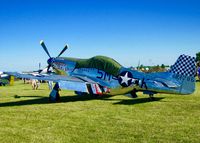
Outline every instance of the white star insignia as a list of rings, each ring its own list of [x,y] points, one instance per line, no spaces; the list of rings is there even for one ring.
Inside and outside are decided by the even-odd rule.
[[[125,83],[128,87],[128,81],[132,79],[128,77],[128,72],[125,72],[127,73],[123,76],[120,76],[122,80],[121,83],[121,84]]]

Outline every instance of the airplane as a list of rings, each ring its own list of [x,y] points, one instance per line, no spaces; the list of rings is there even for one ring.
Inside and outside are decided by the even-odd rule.
[[[0,77],[2,78],[7,77],[9,76],[2,71],[0,71]]]
[[[46,67],[43,69],[42,69],[31,71],[24,71],[21,73],[26,74],[27,74],[35,76],[42,74],[51,74],[49,73],[53,74],[54,72],[51,70],[50,70]],[[46,70],[48,69],[48,71]]]
[[[4,86],[10,84],[8,85],[13,85],[14,83],[14,77],[10,76],[9,75],[4,73],[5,72],[0,71],[0,86]]]
[[[128,95],[134,98],[138,97],[137,96],[137,92],[143,92],[143,94],[148,94],[151,100],[154,99],[153,95],[158,93],[179,94],[185,95],[188,94],[192,94],[195,90],[195,73],[196,69],[195,62],[195,58],[184,54],[180,56],[177,60],[174,65],[171,66],[169,70],[165,72],[149,73],[145,73],[134,70],[124,67],[112,58],[104,56],[95,56],[91,58],[87,59],[83,59],[67,57],[60,57],[68,48],[67,44],[57,57],[51,57],[43,40],[41,40],[40,43],[49,58],[47,61],[48,65],[47,69],[47,73],[51,67],[57,74],[37,74],[38,75],[25,74],[14,72],[6,72],[7,74],[22,78],[36,79],[41,80],[52,81],[56,83],[54,87],[49,96],[51,101],[56,101],[59,96],[59,89],[65,89],[74,90],[76,94],[81,95],[88,94],[101,96],[102,95]]]

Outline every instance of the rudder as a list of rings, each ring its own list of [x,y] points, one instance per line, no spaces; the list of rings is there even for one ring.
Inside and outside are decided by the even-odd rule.
[[[195,88],[195,81],[196,69],[196,65],[195,58],[187,55],[181,55],[177,60],[174,65],[172,65],[169,71],[169,72],[173,74],[173,78],[174,78],[179,81],[181,85],[179,93],[180,92],[182,94],[190,94],[194,92]]]

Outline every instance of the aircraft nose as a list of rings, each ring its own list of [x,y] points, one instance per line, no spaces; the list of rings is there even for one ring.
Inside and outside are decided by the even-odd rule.
[[[52,65],[52,64],[54,60],[54,58],[49,58],[47,61],[48,65]]]

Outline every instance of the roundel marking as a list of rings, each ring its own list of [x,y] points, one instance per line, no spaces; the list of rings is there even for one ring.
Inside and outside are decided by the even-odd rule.
[[[132,82],[133,76],[131,72],[127,71],[123,71],[123,73],[122,71],[118,77],[118,81],[121,86],[126,87],[130,86]]]

